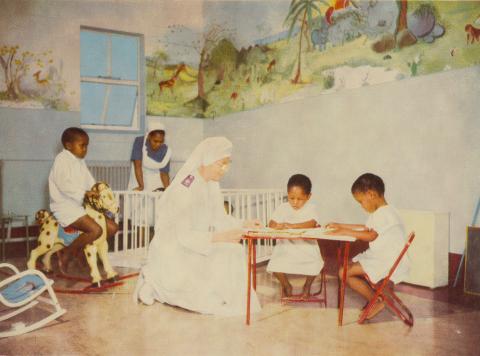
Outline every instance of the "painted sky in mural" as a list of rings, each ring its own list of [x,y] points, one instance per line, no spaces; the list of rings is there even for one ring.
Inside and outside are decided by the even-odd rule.
[[[40,1],[24,8],[26,16],[15,16],[16,6],[7,7],[0,17],[0,105],[65,110],[79,110],[80,82],[78,45],[75,40],[82,25],[141,34],[145,35],[145,92],[148,115],[208,118],[221,116],[266,105],[348,89],[366,86],[480,64],[480,3],[471,1],[424,1],[400,0],[396,1],[338,0],[218,1],[187,0],[134,3],[121,1],[113,8],[106,2],[94,1],[86,8],[83,3]],[[52,19],[52,12],[62,14]]]
[[[261,106],[346,89],[350,89],[479,64],[480,52],[480,4],[476,2],[401,1],[297,0],[293,1],[254,1],[204,2],[205,28],[194,30],[183,24],[172,23],[165,34],[157,38],[158,46],[153,53],[147,53],[147,113],[151,115],[198,117],[214,117]]]

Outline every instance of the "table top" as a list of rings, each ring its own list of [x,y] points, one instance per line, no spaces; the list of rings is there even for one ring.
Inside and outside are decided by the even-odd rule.
[[[268,228],[262,228],[260,229],[245,229],[244,238],[248,239],[317,239],[339,241],[347,241],[351,242],[356,240],[354,237],[342,235],[326,235],[327,230],[323,228],[299,229],[289,229],[279,230]]]

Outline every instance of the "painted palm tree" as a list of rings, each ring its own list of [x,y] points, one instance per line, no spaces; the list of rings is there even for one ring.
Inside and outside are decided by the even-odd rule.
[[[397,45],[400,49],[401,48],[415,44],[417,41],[417,39],[413,33],[408,29],[407,18],[408,4],[408,0],[396,0],[399,8],[399,12],[395,34]]]
[[[316,3],[322,3],[329,7],[328,2],[321,0],[292,0],[290,4],[289,11],[285,19],[284,24],[289,24],[289,29],[288,38],[291,38],[295,26],[301,17],[301,26],[299,36],[298,58],[297,63],[297,68],[295,76],[292,80],[292,83],[296,84],[301,82],[301,63],[302,41],[303,36],[305,32],[308,29],[312,28],[313,18],[315,12],[319,15],[321,15],[321,11]]]

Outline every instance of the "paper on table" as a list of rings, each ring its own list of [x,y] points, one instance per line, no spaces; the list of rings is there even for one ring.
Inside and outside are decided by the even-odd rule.
[[[320,228],[294,229],[282,229],[282,230],[270,228],[250,229],[244,229],[245,233],[256,236],[280,236],[278,237],[285,236],[298,237],[322,234],[328,231],[330,231],[333,229],[326,229],[322,227]]]

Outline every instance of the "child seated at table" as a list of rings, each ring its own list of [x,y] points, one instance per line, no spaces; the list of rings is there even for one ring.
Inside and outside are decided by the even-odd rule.
[[[62,272],[66,272],[67,266],[73,257],[77,256],[80,250],[100,237],[103,229],[87,214],[83,205],[84,197],[99,194],[89,190],[96,183],[84,161],[88,150],[89,136],[82,128],[71,127],[64,130],[61,139],[64,149],[56,157],[50,172],[49,177],[50,209],[62,227],[71,227],[83,232],[72,243],[63,250],[59,260],[59,265]],[[119,227],[112,219],[106,218],[107,230],[107,237],[114,236]]]
[[[305,275],[306,279],[303,287],[302,298],[308,298],[310,294],[311,285],[323,266],[323,261],[317,241],[297,240],[284,240],[278,239],[271,258],[267,267],[267,272],[272,272],[281,284],[282,295],[287,297],[292,296],[292,286],[289,281],[286,274],[292,274]],[[280,230],[285,229],[298,229],[313,228],[317,226],[317,216],[315,206],[309,202],[312,185],[310,180],[307,176],[300,174],[294,174],[289,180],[287,185],[288,197],[288,202],[282,204],[275,210],[269,223],[269,227]]]
[[[385,188],[383,180],[374,174],[366,173],[357,178],[353,184],[351,190],[354,198],[369,215],[366,225],[352,224],[330,223],[325,226],[334,230],[326,234],[339,235],[348,235],[360,240],[369,242],[369,247],[366,251],[355,257],[349,264],[347,269],[346,282],[352,289],[369,301],[374,297],[374,292],[362,276],[367,275],[373,283],[377,283],[387,275],[394,262],[399,255],[406,242],[406,236],[403,223],[395,208],[388,204],[384,196]],[[408,256],[404,256],[391,278],[394,283],[398,283],[408,276],[409,268]],[[371,319],[384,309],[385,305],[382,301],[378,301],[370,312],[366,319]],[[339,272],[339,276],[343,279],[343,267]]]

